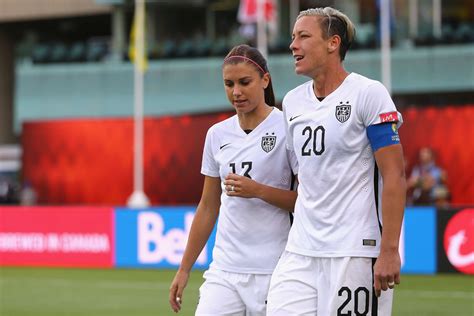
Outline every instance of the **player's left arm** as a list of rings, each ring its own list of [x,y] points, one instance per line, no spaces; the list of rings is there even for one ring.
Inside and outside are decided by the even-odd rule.
[[[386,290],[394,286],[388,283],[400,284],[400,276],[401,262],[399,254],[399,241],[406,199],[406,184],[404,163],[402,146],[398,143],[382,147],[376,150],[374,154],[380,172],[383,179],[382,202],[382,212],[383,228],[380,253],[374,267],[374,288],[378,296],[382,290]]]
[[[247,177],[231,173],[225,178],[224,184],[227,196],[234,196],[246,198],[258,198],[263,200],[268,203],[280,208],[293,212],[297,196],[297,192],[295,191],[277,188],[259,183]]]

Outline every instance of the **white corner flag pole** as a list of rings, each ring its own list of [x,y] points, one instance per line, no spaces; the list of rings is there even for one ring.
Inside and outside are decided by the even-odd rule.
[[[260,51],[264,58],[267,58],[268,55],[267,42],[266,19],[265,14],[265,0],[256,0],[257,2],[257,47],[259,51]]]
[[[134,40],[136,50],[134,66],[134,150],[134,176],[133,178],[134,190],[127,202],[128,206],[134,208],[143,208],[151,205],[143,189],[144,175],[143,168],[143,145],[144,141],[143,124],[143,114],[144,92],[143,81],[144,83],[144,73],[143,69],[140,69],[140,60],[145,52],[144,51],[144,28],[145,0],[135,0],[135,10],[137,10]],[[141,14],[141,18],[137,18]]]
[[[390,0],[380,0],[380,12],[381,16],[380,20],[381,40],[381,72],[382,82],[387,89],[390,94],[392,93],[391,78],[391,53],[390,40],[391,36],[390,31]]]

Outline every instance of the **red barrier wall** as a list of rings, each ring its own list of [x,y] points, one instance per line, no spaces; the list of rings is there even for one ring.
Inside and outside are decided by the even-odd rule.
[[[24,124],[22,137],[23,155],[23,179],[29,181],[38,193],[39,203],[60,204],[125,205],[133,190],[133,119],[79,119],[70,120],[31,122]],[[200,169],[203,145],[207,129],[215,123],[229,117],[229,113],[204,115],[156,118],[146,118],[144,124],[144,189],[152,204],[194,204],[199,201],[203,180]]]
[[[132,192],[133,180],[133,119],[84,119],[25,123],[23,128],[22,143],[24,152],[23,159],[23,178],[31,182],[38,193],[40,203],[61,204],[124,205]],[[229,112],[218,114],[158,118],[146,118],[145,123],[144,166],[145,170],[145,192],[153,204],[194,204],[199,201],[203,180],[200,170],[203,144],[207,130],[210,126],[233,114]],[[437,161],[448,172],[448,183],[454,204],[474,204],[474,169],[472,165],[474,158],[474,125],[472,121],[474,114],[474,105],[458,106],[410,108],[402,112],[405,121],[400,133],[408,163],[408,173],[416,162],[419,148],[426,146],[432,147],[438,155]]]
[[[0,207],[0,265],[42,266],[85,267],[112,267],[114,258],[113,208],[74,207]]]

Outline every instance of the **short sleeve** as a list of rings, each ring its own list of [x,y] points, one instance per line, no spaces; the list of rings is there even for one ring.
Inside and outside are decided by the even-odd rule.
[[[390,122],[397,123],[397,128],[399,128],[403,121],[401,113],[398,112],[387,89],[378,81],[374,81],[365,91],[365,96],[361,112],[363,122],[366,127],[377,124]]]
[[[201,173],[204,175],[214,177],[220,177],[219,170],[219,166],[215,159],[214,153],[215,145],[214,147],[215,140],[213,136],[213,128],[211,127],[208,131],[206,135],[205,143],[203,151],[203,156],[202,160]]]
[[[292,138],[289,132],[289,128],[288,119],[287,115],[285,97],[282,103],[283,114],[284,124],[286,136],[286,146],[287,150],[292,151],[293,151],[293,145]]]
[[[292,150],[288,150],[287,148],[287,154],[289,163],[293,174],[297,175],[298,173],[298,163],[296,155],[294,151]]]

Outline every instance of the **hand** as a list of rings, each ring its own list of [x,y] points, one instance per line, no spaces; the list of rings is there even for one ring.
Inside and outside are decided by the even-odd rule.
[[[234,196],[246,198],[252,198],[259,197],[257,193],[259,188],[259,184],[253,180],[247,177],[238,175],[233,173],[231,173],[225,177],[224,183],[227,196]]]
[[[174,278],[170,287],[169,294],[169,302],[174,312],[179,312],[181,308],[183,293],[188,281],[189,277],[189,273],[179,269]]]
[[[381,290],[393,289],[396,284],[400,284],[400,274],[401,262],[399,254],[398,249],[397,250],[385,251],[381,250],[379,257],[378,257],[374,266],[374,288],[378,298],[381,294]]]

